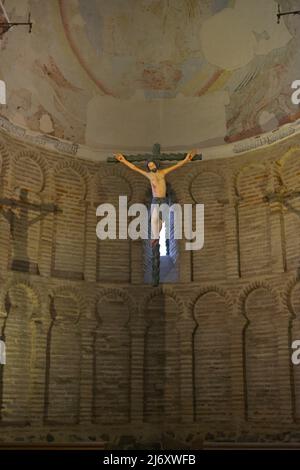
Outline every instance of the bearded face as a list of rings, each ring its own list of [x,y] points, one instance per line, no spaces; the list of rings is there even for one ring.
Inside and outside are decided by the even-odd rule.
[[[154,173],[157,172],[158,169],[156,163],[152,161],[150,161],[147,163],[147,167],[149,171]]]

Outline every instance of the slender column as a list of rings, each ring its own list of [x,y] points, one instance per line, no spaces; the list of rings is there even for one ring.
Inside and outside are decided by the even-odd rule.
[[[228,280],[232,280],[240,278],[240,258],[239,235],[238,206],[238,198],[231,204],[225,204],[224,207],[225,232],[226,268],[226,276]]]
[[[85,256],[84,277],[86,281],[90,281],[92,282],[96,281],[96,270],[97,248],[97,242],[96,227],[97,223],[96,212],[96,207],[92,204],[88,204],[86,208],[86,223],[85,246]]]
[[[91,320],[87,322],[85,319],[85,325],[82,326],[81,341],[81,363],[80,386],[80,408],[79,417],[80,423],[90,424],[93,420],[93,408],[94,372],[93,368],[94,360],[94,335],[96,328],[96,322]]]
[[[194,392],[193,371],[194,367],[193,360],[193,333],[195,329],[195,322],[189,318],[182,318],[178,323],[178,327],[180,342],[180,377],[181,413],[181,422],[188,424],[194,422]]]
[[[247,321],[246,318],[241,315],[235,308],[231,320],[230,318],[229,328],[231,332],[230,354],[231,360],[230,364],[231,376],[231,391],[232,413],[232,421],[238,426],[245,422],[246,410],[246,384],[244,379],[245,371],[244,367],[245,365],[244,351],[243,336],[243,332]]]
[[[48,335],[50,330],[51,322],[49,307],[48,302],[42,305],[41,319],[38,314],[31,322],[32,332],[32,346],[31,367],[30,371],[31,379],[30,402],[31,422],[37,424],[43,424],[45,417],[45,412],[47,404],[47,390],[48,386],[47,373],[47,354],[49,353],[48,346]]]
[[[146,326],[144,320],[139,315],[134,319],[135,315],[132,315],[131,322],[131,423],[143,423],[144,405],[144,344],[145,330]]]
[[[282,204],[278,202],[270,202],[270,226],[271,248],[271,254],[272,272],[278,274],[284,272],[286,268],[285,245],[283,230],[283,211]]]

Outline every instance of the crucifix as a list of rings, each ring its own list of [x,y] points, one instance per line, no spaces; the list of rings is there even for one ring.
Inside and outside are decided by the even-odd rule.
[[[24,271],[28,271],[30,266],[30,262],[27,251],[28,245],[28,231],[30,227],[45,218],[50,213],[63,212],[53,204],[37,204],[31,203],[28,199],[28,191],[25,189],[21,189],[19,200],[6,198],[0,199],[0,212],[10,225],[10,233],[13,246],[13,261],[12,268],[22,265]],[[29,211],[38,212],[37,216],[30,220],[30,216]]]
[[[113,158],[108,158],[108,162],[114,163],[120,162],[132,170],[137,172],[147,178],[150,182],[152,193],[152,199],[150,220],[151,224],[151,234],[152,262],[152,282],[153,286],[158,286],[160,279],[160,254],[159,237],[163,222],[162,218],[162,214],[159,210],[159,204],[168,204],[167,193],[166,176],[171,172],[178,169],[193,160],[202,160],[202,155],[195,150],[190,151],[186,155],[179,153],[170,154],[160,153],[160,145],[155,143],[152,154],[137,155],[131,156],[125,156],[118,152]],[[167,161],[176,161],[175,165],[160,169],[158,164]],[[146,171],[135,165],[132,162],[146,162]]]

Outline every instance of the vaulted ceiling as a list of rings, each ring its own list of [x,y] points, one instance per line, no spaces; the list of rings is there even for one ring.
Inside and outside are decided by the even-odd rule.
[[[0,79],[5,80],[7,87],[7,107],[0,107],[0,113],[16,124],[37,131],[97,148],[110,147],[127,148],[146,147],[157,141],[166,146],[215,145],[238,140],[270,130],[300,117],[299,107],[291,102],[291,83],[300,77],[300,17],[287,17],[276,23],[277,3],[272,0],[24,0],[6,0],[5,5],[10,20],[23,21],[30,10],[34,24],[32,33],[21,27],[12,29],[0,40]],[[280,1],[283,9],[299,8],[298,1]]]

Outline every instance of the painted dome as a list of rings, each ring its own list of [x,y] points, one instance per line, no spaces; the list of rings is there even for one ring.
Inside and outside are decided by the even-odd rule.
[[[124,148],[147,147],[157,141],[166,146],[179,147],[194,145],[210,146],[239,140],[271,130],[300,118],[299,107],[291,102],[292,82],[300,78],[299,17],[285,17],[278,26],[276,19],[277,3],[271,0],[155,0],[30,0],[7,0],[5,6],[10,20],[23,21],[30,10],[34,28],[30,35],[23,27],[14,28],[0,40],[0,78],[7,83],[7,106],[0,108],[0,113],[14,123],[29,129],[96,148]],[[284,7],[289,10],[295,8],[295,2],[286,0]]]

